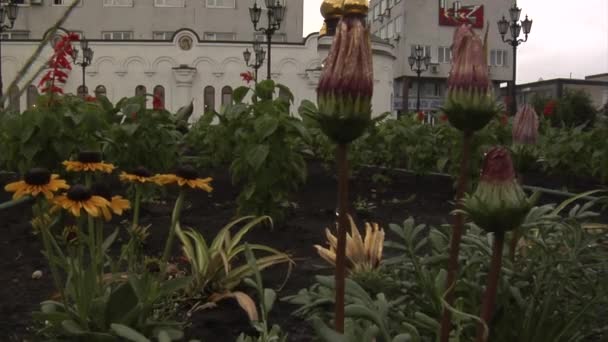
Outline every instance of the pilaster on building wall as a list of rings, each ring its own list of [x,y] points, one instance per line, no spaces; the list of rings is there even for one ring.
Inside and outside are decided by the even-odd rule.
[[[165,105],[168,110],[173,111],[194,101],[193,121],[209,109],[220,111],[223,104],[230,99],[231,90],[246,84],[239,75],[247,69],[242,54],[246,48],[251,49],[251,42],[221,42],[199,41],[194,31],[183,30],[171,41],[90,41],[89,45],[94,51],[93,63],[86,70],[86,82],[89,94],[93,96],[96,89],[103,89],[109,100],[115,103],[123,97],[134,96],[137,88],[145,87],[145,91],[150,94],[160,85],[164,91]],[[320,41],[317,34],[311,34],[299,43],[278,43],[272,45],[272,79],[290,88],[295,97],[292,109],[294,114],[302,100],[316,101],[316,89],[320,75],[322,62],[329,50],[332,38],[324,37]],[[393,55],[389,43],[373,43],[375,88],[372,103],[374,114],[378,115],[391,110],[393,81]],[[2,63],[5,90],[38,45],[39,41],[4,41]],[[81,68],[73,68],[65,86],[65,92],[75,94],[82,81]],[[39,68],[52,54],[51,48],[47,47],[35,65],[30,68],[30,72]],[[25,109],[30,102],[25,92],[20,98],[20,108]],[[266,78],[266,63],[259,69],[259,81]],[[40,75],[30,84],[19,84],[20,90],[37,84]],[[183,45],[184,39],[189,40],[191,45]],[[33,75],[29,74],[22,79],[27,80]],[[148,106],[152,105],[149,99]]]

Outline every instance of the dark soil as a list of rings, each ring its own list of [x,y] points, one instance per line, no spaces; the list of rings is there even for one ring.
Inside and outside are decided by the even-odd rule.
[[[52,295],[53,289],[46,261],[41,253],[39,238],[33,234],[28,222],[31,211],[28,203],[0,212],[0,227],[2,234],[0,253],[0,284],[0,341],[21,341],[33,338],[31,312],[39,309],[39,303]],[[336,182],[331,172],[314,163],[309,166],[309,180],[293,198],[293,202],[297,205],[289,214],[285,222],[272,228],[257,227],[245,239],[252,243],[261,243],[289,253],[296,262],[290,277],[279,293],[279,298],[291,295],[312,284],[315,274],[330,274],[331,270],[317,255],[312,245],[324,243],[324,229],[333,223],[335,217],[336,195]],[[432,224],[447,223],[452,206],[452,179],[434,176],[418,176],[400,173],[388,175],[392,182],[384,184],[373,183],[371,175],[377,171],[365,170],[351,180],[351,198],[355,215],[360,221],[367,220],[378,222],[385,227],[390,223],[400,223],[409,216],[415,217],[417,221]],[[201,192],[188,193],[186,208],[182,215],[182,225],[199,229],[208,240],[213,238],[218,230],[233,219],[236,207],[234,202],[239,190],[231,185],[229,176],[224,170],[212,172],[214,191],[211,195]],[[187,337],[207,341],[234,341],[242,331],[251,331],[246,315],[233,300],[225,300],[216,308],[199,311],[194,314],[186,331]],[[151,234],[146,253],[159,254],[165,239],[173,202],[168,199],[167,204],[150,206],[143,213],[142,224],[152,223]],[[313,331],[306,322],[289,314],[297,308],[287,303],[278,300],[270,317],[272,324],[279,324],[289,335],[289,341],[312,341]],[[283,283],[286,273],[286,267],[274,267],[263,272],[264,286],[276,288]],[[36,270],[42,270],[43,278],[32,280],[32,273]],[[9,199],[8,194],[1,192],[0,203]],[[564,198],[546,198],[552,201],[560,201]],[[0,180],[2,188],[9,179]]]

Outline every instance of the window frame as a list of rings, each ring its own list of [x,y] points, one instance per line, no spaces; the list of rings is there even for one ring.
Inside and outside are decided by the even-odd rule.
[[[225,9],[235,9],[236,7],[236,0],[221,0],[224,1],[232,1],[232,6],[223,6],[217,5],[217,1],[219,0],[206,0],[205,2],[205,6],[206,8]],[[213,1],[214,5],[210,5],[210,1],[211,2]]]
[[[185,8],[186,6],[185,0],[154,0],[154,7],[163,8]],[[178,4],[174,4],[168,3],[166,2],[179,2]],[[164,2],[162,3],[159,2]]]
[[[103,0],[103,7],[134,7],[134,1],[132,0]],[[127,4],[121,4],[121,2],[125,2]]]

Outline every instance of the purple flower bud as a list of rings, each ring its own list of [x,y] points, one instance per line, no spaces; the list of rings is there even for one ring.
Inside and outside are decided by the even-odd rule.
[[[513,142],[521,144],[536,144],[538,137],[538,132],[539,122],[538,117],[532,106],[525,104],[517,113],[514,118],[512,132]]]

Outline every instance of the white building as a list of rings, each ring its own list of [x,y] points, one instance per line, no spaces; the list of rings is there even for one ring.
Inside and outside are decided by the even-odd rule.
[[[418,89],[417,74],[411,70],[408,59],[416,45],[422,45],[426,55],[431,55],[431,67],[421,74],[421,110],[436,110],[444,101],[447,77],[450,70],[451,54],[450,48],[455,28],[463,22],[472,23],[478,34],[483,36],[488,29],[488,61],[490,76],[496,86],[496,94],[500,83],[512,80],[512,53],[509,45],[503,43],[497,29],[497,21],[504,15],[508,15],[508,10],[513,4],[513,0],[465,0],[461,1],[443,0],[371,0],[368,19],[372,32],[393,45],[396,58],[394,66],[394,90],[395,94],[394,109],[400,111],[407,109],[411,111],[416,108],[416,97]],[[458,13],[459,20],[453,20],[453,3],[459,3],[461,7]]]

